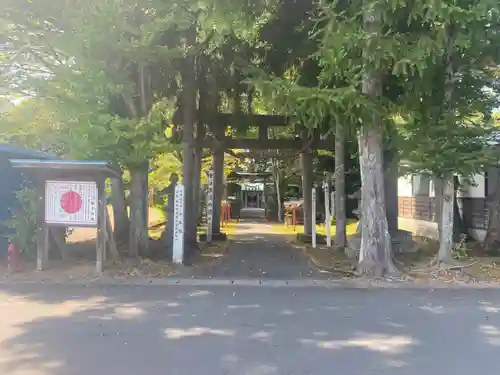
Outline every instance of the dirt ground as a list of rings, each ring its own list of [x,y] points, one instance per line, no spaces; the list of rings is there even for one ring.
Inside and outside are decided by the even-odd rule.
[[[163,260],[143,259],[127,259],[120,261],[106,261],[104,275],[97,275],[95,268],[95,229],[79,229],[72,233],[68,241],[68,247],[72,249],[70,258],[63,260],[51,260],[49,269],[42,272],[35,271],[36,265],[34,259],[22,262],[17,273],[12,274],[8,272],[6,262],[0,263],[0,279],[16,280],[69,282],[75,280],[94,280],[105,277],[123,280],[134,278],[146,279],[170,277],[197,277],[197,269],[206,269],[224,262],[230,256],[235,257],[227,252],[232,249],[231,243],[235,241],[234,246],[242,246],[238,235],[247,223],[230,222],[223,228],[230,238],[226,241],[209,244],[200,243],[200,250],[188,271],[186,267],[177,266]],[[413,284],[427,284],[435,281],[456,284],[486,283],[500,286],[500,257],[486,257],[478,250],[478,244],[468,244],[467,256],[459,261],[465,266],[455,269],[437,269],[433,265],[437,251],[437,242],[423,238],[415,238],[419,247],[418,252],[398,255],[395,260],[401,275],[392,279]],[[313,248],[309,245],[297,242],[294,235],[290,233],[275,233],[275,227],[263,224],[266,229],[283,238],[290,248],[298,249],[306,254],[314,267],[322,272],[329,274],[331,279],[356,279],[356,260],[348,259],[345,254],[323,245]],[[150,248],[163,252],[159,236],[163,229],[161,225],[163,219],[161,212],[153,211],[150,215]],[[262,249],[252,248],[256,251]]]
[[[425,284],[436,281],[447,283],[467,284],[474,283],[500,284],[500,257],[494,257],[486,256],[477,251],[479,244],[475,243],[467,245],[470,255],[457,261],[458,267],[451,269],[438,269],[434,265],[438,248],[438,242],[420,237],[415,238],[419,248],[418,252],[396,255],[395,262],[402,275],[392,278],[401,281],[416,284]],[[345,254],[323,246],[313,248],[309,245],[294,243],[308,254],[314,264],[320,268],[338,275],[343,278],[355,278],[356,260],[348,259]]]

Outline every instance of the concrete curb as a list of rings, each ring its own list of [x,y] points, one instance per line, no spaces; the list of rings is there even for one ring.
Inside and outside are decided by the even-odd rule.
[[[414,284],[397,281],[372,281],[360,279],[354,280],[320,280],[302,279],[288,280],[244,279],[223,279],[217,278],[213,279],[181,278],[173,278],[151,279],[119,280],[110,278],[67,280],[58,281],[46,280],[10,280],[8,279],[0,280],[0,286],[41,285],[92,287],[119,286],[157,286],[172,287],[176,286],[203,287],[217,286],[224,287],[238,286],[253,287],[290,288],[317,287],[331,289],[409,289],[432,290],[441,289],[454,290],[477,289],[485,289],[500,290],[500,285],[496,285],[477,283],[465,284],[447,283],[439,282],[424,284]]]

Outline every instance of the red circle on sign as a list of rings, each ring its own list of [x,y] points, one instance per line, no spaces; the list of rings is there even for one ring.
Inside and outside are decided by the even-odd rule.
[[[81,210],[82,204],[82,200],[79,194],[75,192],[72,191],[64,193],[61,197],[60,204],[62,209],[67,213],[72,214],[76,213]]]

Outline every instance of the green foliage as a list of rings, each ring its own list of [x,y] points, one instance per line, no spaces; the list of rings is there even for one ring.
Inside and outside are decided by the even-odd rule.
[[[56,114],[49,104],[41,99],[30,99],[23,101],[15,106],[0,114],[0,141],[6,143],[23,147],[38,149],[57,155],[62,155],[66,153],[66,141],[60,137],[60,131],[63,126]]]
[[[10,22],[4,37],[7,41],[6,49],[11,69],[23,72],[22,79],[15,75],[10,78],[11,88],[26,94],[34,93],[53,109],[64,126],[57,130],[67,143],[72,157],[108,159],[118,164],[134,168],[169,146],[164,131],[173,114],[173,105],[177,91],[176,79],[186,50],[181,44],[181,36],[173,33],[174,38],[168,38],[166,33],[180,27],[187,28],[196,18],[186,10],[180,9],[173,3],[143,1],[142,5],[134,1],[105,0],[74,4],[69,0],[62,3],[17,1],[3,0],[7,3],[5,16]],[[45,73],[35,73],[34,69],[43,69]]]
[[[3,223],[3,225],[10,229],[7,233],[9,240],[23,253],[29,256],[34,256],[36,253],[36,241],[38,209],[38,195],[35,190],[25,187],[18,191],[16,194],[18,204],[11,211],[11,218]]]
[[[296,121],[309,128],[331,129],[339,122],[352,134],[362,125],[371,125],[375,117],[398,132],[386,131],[394,148],[399,150],[399,157],[408,160],[412,173],[425,173],[439,178],[452,172],[467,176],[483,170],[497,160],[496,152],[486,143],[492,130],[482,118],[498,105],[496,66],[500,49],[499,36],[496,30],[499,13],[494,1],[446,0],[431,4],[426,1],[401,2],[397,1],[359,0],[353,2],[325,1],[319,5],[316,29],[309,36],[318,47],[312,57],[319,67],[316,85],[304,84],[302,79],[312,68],[287,77],[273,77],[261,71],[254,75],[253,83],[261,90],[264,97],[275,105],[278,111],[293,116]],[[362,94],[367,72],[375,72],[384,84],[379,89],[381,95],[369,96]],[[370,26],[365,22],[367,14],[374,17]],[[301,68],[306,66],[307,58],[303,57]],[[405,121],[394,122],[398,115]]]
[[[152,164],[152,171],[149,176],[149,180],[152,187],[156,190],[162,190],[168,186],[170,182],[170,176],[175,172],[181,180],[182,168],[182,162],[180,158],[174,153],[163,153],[156,157]]]
[[[464,234],[462,234],[458,243],[454,245],[452,254],[453,258],[460,261],[460,260],[464,260],[469,258],[470,249],[468,248],[467,243],[467,236]]]
[[[468,177],[476,173],[483,171],[498,161],[498,153],[495,148],[488,144],[488,138],[491,133],[490,128],[481,123],[473,124],[458,119],[454,126],[450,126],[442,122],[427,124],[415,120],[406,124],[400,131],[403,141],[406,146],[401,153],[402,157],[409,162],[401,168],[401,173],[417,173],[439,178],[455,174],[459,174],[464,177]]]
[[[401,85],[403,89],[401,112],[407,121],[399,128],[406,145],[401,156],[408,160],[413,171],[424,173],[440,178],[454,174],[459,174],[465,177],[483,171],[490,166],[497,163],[498,157],[497,152],[487,143],[493,130],[487,119],[498,104],[498,95],[496,79],[493,73],[498,60],[499,35],[494,29],[499,20],[498,11],[489,0],[480,1],[443,1],[440,8],[426,11],[426,21],[433,26],[423,31],[434,39],[438,49],[430,56],[423,56],[425,65],[419,69],[418,75],[411,73]]]

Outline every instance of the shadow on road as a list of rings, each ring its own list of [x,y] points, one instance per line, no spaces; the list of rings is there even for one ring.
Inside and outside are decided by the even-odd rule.
[[[320,288],[283,289],[234,287],[199,289],[183,287],[123,287],[91,288],[55,286],[20,286],[0,287],[0,373],[12,375],[64,375],[209,374],[246,375],[331,374],[440,375],[444,374],[469,375],[474,371],[483,375],[498,373],[500,337],[500,295],[492,291],[439,291],[435,292],[394,290],[332,290]]]

